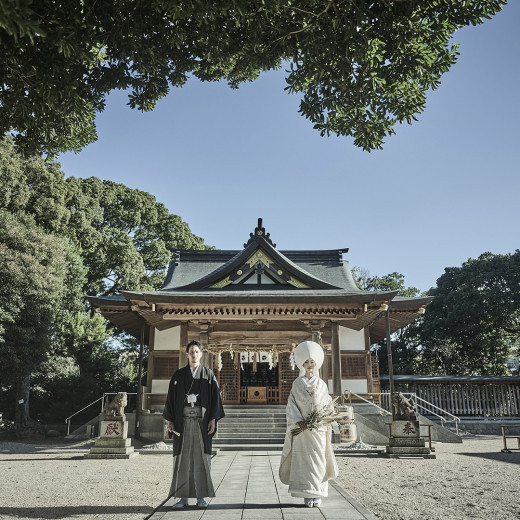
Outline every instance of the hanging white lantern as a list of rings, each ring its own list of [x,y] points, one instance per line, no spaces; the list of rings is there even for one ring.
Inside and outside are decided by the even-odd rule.
[[[218,369],[219,371],[222,370],[223,365],[222,360],[222,355],[220,351],[218,354]]]
[[[294,358],[294,354],[295,353],[291,352],[289,358],[290,363],[291,365],[291,369],[295,371],[296,365]]]

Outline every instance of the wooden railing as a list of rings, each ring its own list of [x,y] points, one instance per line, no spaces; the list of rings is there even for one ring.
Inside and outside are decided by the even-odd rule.
[[[396,390],[414,393],[422,399],[455,415],[464,416],[499,417],[520,416],[520,378],[511,378],[511,382],[504,379],[494,381],[492,377],[487,378],[469,377],[451,378],[445,377],[419,378],[410,377],[406,380],[395,379]],[[388,382],[383,380],[382,385],[383,391],[388,390]]]
[[[268,404],[280,404],[279,399],[280,401],[280,395],[279,388],[277,387],[267,387],[267,394]]]

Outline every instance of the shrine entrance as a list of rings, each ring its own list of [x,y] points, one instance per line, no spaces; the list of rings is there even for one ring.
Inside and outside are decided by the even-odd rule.
[[[274,361],[268,352],[248,352],[234,353],[232,358],[231,352],[221,352],[220,357],[220,369],[215,370],[221,391],[223,404],[245,404],[249,405],[286,404],[293,381],[300,374],[297,369],[292,369],[289,357],[290,352],[281,352],[275,356]],[[219,365],[217,361],[215,368]]]
[[[247,354],[241,355],[240,371],[241,393],[245,390],[247,404],[268,404],[268,393],[272,393],[272,389],[278,388],[278,369],[268,362],[266,354],[263,354],[259,354],[260,362],[249,359],[246,363],[244,359],[252,356],[247,356]]]

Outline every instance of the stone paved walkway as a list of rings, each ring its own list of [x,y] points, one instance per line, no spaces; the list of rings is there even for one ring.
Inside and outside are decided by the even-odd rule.
[[[171,506],[176,500],[170,499],[155,510],[148,520],[253,520],[257,519],[268,520],[376,520],[378,518],[367,510],[332,480],[329,487],[329,497],[323,500],[321,508],[308,508],[303,505],[303,499],[290,496],[287,486],[283,485],[278,478],[278,469],[280,461],[280,452],[242,451],[221,451],[212,461],[212,477],[217,496],[209,500],[209,507],[205,510],[199,510],[194,505],[196,499],[190,499],[190,506],[180,510],[172,510]]]

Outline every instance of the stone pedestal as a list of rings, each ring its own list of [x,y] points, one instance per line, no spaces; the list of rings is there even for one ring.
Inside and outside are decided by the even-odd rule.
[[[109,420],[106,419],[100,422],[100,437],[96,439],[95,444],[84,457],[90,459],[128,459],[138,455],[131,445],[131,439],[128,438],[128,422],[122,417],[116,417]]]
[[[390,426],[390,433],[389,444],[386,448],[386,456],[390,458],[407,457],[436,458],[434,454],[431,454],[429,448],[425,446],[425,441],[420,435],[420,430],[419,421],[414,418],[408,419],[398,419],[393,421]]]

